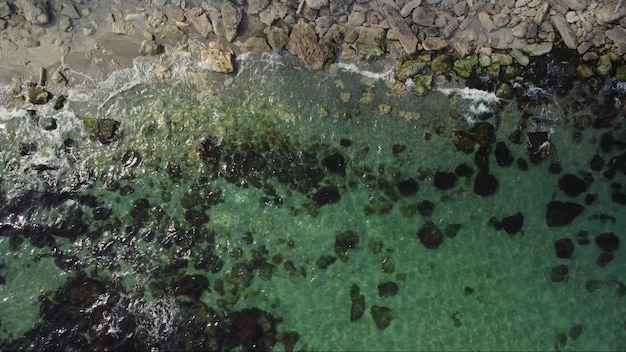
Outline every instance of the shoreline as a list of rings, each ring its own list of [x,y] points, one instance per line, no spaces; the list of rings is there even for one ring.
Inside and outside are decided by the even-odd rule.
[[[552,0],[548,2],[521,0],[483,1],[393,0],[363,1],[346,0],[254,1],[212,2],[153,0],[136,3],[55,0],[47,1],[20,0],[1,2],[0,8],[0,66],[0,81],[9,82],[16,78],[35,80],[42,68],[52,72],[60,66],[68,65],[103,77],[118,69],[131,67],[134,57],[166,55],[176,47],[199,43],[206,46],[195,52],[198,60],[207,62],[210,70],[227,73],[235,71],[235,58],[247,52],[286,52],[297,57],[313,70],[325,68],[339,60],[354,60],[366,66],[397,59],[395,83],[389,86],[393,91],[404,91],[408,78],[417,88],[414,94],[421,95],[428,91],[434,75],[453,71],[459,79],[467,79],[477,67],[486,72],[501,74],[510,67],[524,68],[549,55],[570,62],[579,79],[615,75],[618,80],[626,78],[624,55],[626,51],[626,29],[619,22],[626,14],[626,8],[616,1]]]

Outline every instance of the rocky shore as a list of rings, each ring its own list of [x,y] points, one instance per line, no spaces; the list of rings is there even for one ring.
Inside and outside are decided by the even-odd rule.
[[[389,86],[402,92],[408,80],[417,95],[427,92],[433,75],[452,69],[462,78],[467,78],[476,66],[497,73],[512,65],[529,66],[538,57],[548,55],[557,48],[566,50],[580,78],[613,74],[624,80],[626,75],[626,4],[620,0],[465,0],[278,0],[188,1],[172,0],[112,1],[102,2],[86,0],[2,0],[0,4],[0,77],[4,80],[17,76],[34,77],[44,68],[49,69],[64,63],[100,72],[131,66],[132,59],[139,55],[166,55],[175,48],[191,43],[204,44],[196,52],[198,59],[208,61],[210,70],[228,73],[236,70],[233,58],[247,52],[277,52],[285,50],[301,59],[311,68],[317,70],[334,61],[354,59],[368,61],[398,59],[396,81]],[[426,67],[427,75],[419,75]]]

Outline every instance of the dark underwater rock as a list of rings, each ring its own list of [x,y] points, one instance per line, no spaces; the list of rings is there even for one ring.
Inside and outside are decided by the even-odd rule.
[[[558,258],[570,259],[572,256],[574,252],[575,248],[573,241],[567,238],[563,238],[556,241],[554,245],[555,251]]]
[[[421,242],[425,247],[430,249],[434,249],[438,248],[441,244],[443,240],[443,234],[432,221],[428,221],[418,230],[417,235]]]
[[[497,164],[502,167],[510,166],[513,162],[514,160],[513,155],[509,149],[504,142],[501,141],[496,143],[495,150],[495,155]]]
[[[473,189],[476,194],[483,196],[488,196],[496,192],[498,187],[499,183],[495,176],[486,172],[481,171],[475,176],[474,185]]]
[[[209,281],[207,277],[203,275],[195,274],[197,275],[185,275],[174,283],[173,291],[177,295],[184,295],[189,297],[195,300],[199,299],[203,292],[209,288]]]
[[[606,232],[608,233],[603,233],[596,236],[595,242],[603,251],[608,252],[613,252],[617,250],[619,246],[620,238],[612,232]]]
[[[491,145],[495,139],[495,127],[491,124],[487,122],[480,122],[473,127],[471,131],[473,139],[482,146]]]
[[[528,169],[528,164],[525,159],[521,158],[518,158],[516,162],[518,166],[518,168],[522,171],[527,171]]]
[[[335,253],[337,253],[340,259],[345,262],[348,259],[347,250],[356,248],[356,247],[359,242],[359,237],[356,232],[352,230],[349,230],[336,235],[334,247]]]
[[[523,213],[519,212],[515,214],[504,218],[501,220],[502,227],[509,235],[513,235],[520,231],[524,222],[524,218]]]
[[[567,196],[574,197],[586,191],[589,185],[577,176],[569,173],[562,176],[559,180],[559,187]]]
[[[562,282],[567,281],[567,277],[569,270],[567,266],[568,265],[562,264],[552,268],[551,273],[551,281],[554,282]]]
[[[383,298],[387,297],[394,296],[397,294],[399,289],[397,284],[393,282],[389,281],[390,282],[385,282],[378,285],[378,292],[380,297]]]
[[[455,174],[460,177],[470,177],[473,173],[474,170],[466,163],[460,163],[455,169]]]
[[[337,258],[333,256],[329,255],[325,256],[321,255],[319,258],[315,263],[317,268],[322,269],[326,269],[331,265],[336,262]]]
[[[346,161],[344,157],[341,153],[335,153],[327,157],[322,160],[322,164],[331,172],[342,176],[346,176]]]
[[[360,293],[360,289],[357,284],[352,284],[350,290],[351,309],[350,314],[350,321],[354,322],[359,320],[363,316],[365,309],[365,296]]]
[[[269,351],[276,343],[276,319],[268,313],[257,308],[247,308],[240,311],[231,313],[228,316],[230,323],[227,328],[228,334],[224,342],[224,350],[231,350],[240,345],[245,350]]]
[[[390,324],[393,318],[392,313],[390,308],[381,306],[374,305],[371,309],[371,314],[375,322],[376,326],[379,330],[383,330],[387,328]]]
[[[530,155],[530,159],[533,164],[538,163],[549,155],[548,151],[550,147],[549,136],[548,132],[528,132],[528,140],[529,144],[528,147],[528,151]]]
[[[552,201],[547,205],[546,215],[546,219],[548,227],[553,227],[564,226],[572,222],[577,216],[581,214],[584,209],[582,205],[572,202]]]
[[[467,132],[463,131],[454,131],[452,134],[453,141],[457,149],[467,154],[469,154],[473,152],[475,142],[471,134]]]
[[[328,185],[330,186],[325,186],[320,188],[319,190],[314,193],[312,197],[314,202],[318,205],[322,206],[328,204],[334,203],[339,201],[341,197],[337,186],[333,185]]]
[[[454,173],[448,172],[442,172],[438,171],[435,173],[434,180],[434,185],[437,189],[442,190],[447,190],[452,188],[455,186],[457,177]]]
[[[418,203],[417,208],[418,212],[423,216],[431,216],[434,210],[435,204],[427,200],[425,200]]]
[[[417,182],[413,179],[412,178],[408,178],[408,179],[401,181],[396,184],[396,186],[399,192],[404,196],[409,196],[413,195],[417,193],[419,187]]]
[[[474,155],[474,161],[479,170],[483,172],[488,172],[489,170],[489,158],[492,150],[491,146],[487,145],[486,146],[482,146],[478,149]]]
[[[591,170],[596,171],[600,171],[604,167],[606,163],[604,159],[599,154],[595,154],[592,158],[589,163]]]

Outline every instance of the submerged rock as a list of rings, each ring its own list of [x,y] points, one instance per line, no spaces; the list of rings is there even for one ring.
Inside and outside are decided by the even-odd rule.
[[[356,232],[352,230],[348,230],[337,235],[335,241],[334,247],[335,253],[337,253],[342,261],[347,261],[348,257],[347,251],[350,249],[354,249],[359,242],[359,237]]]
[[[488,196],[496,192],[498,187],[499,183],[495,176],[486,172],[482,171],[475,176],[473,189],[476,194],[483,196]]]
[[[339,191],[337,187],[333,185],[325,186],[314,193],[312,197],[314,202],[318,205],[322,206],[323,205],[334,203],[339,201],[341,197]]]
[[[378,285],[378,292],[380,297],[383,298],[387,297],[394,296],[397,294],[399,289],[397,284],[393,282],[389,281]]]
[[[355,322],[359,320],[363,316],[365,309],[365,296],[360,293],[360,289],[357,284],[352,284],[350,290],[351,309],[350,314],[350,321]]]
[[[432,221],[428,221],[418,230],[417,235],[423,245],[427,248],[431,249],[435,249],[439,247],[443,241],[443,234]]]
[[[112,142],[116,136],[116,133],[120,124],[118,121],[112,119],[106,118],[86,118],[82,121],[85,128],[93,137],[97,139],[103,144],[108,144]]]
[[[509,166],[513,163],[514,159],[512,154],[511,152],[504,142],[501,141],[496,143],[495,150],[495,155],[497,164],[502,167]]]
[[[443,172],[437,171],[435,174],[434,181],[434,185],[437,189],[442,190],[447,190],[453,188],[456,184],[456,180],[457,176],[453,173],[449,172]]]
[[[410,178],[407,179],[402,181],[401,181],[396,184],[396,186],[399,192],[404,196],[411,196],[417,193],[418,189],[418,184],[414,179]]]
[[[501,220],[502,227],[509,235],[513,235],[520,231],[524,222],[524,218],[523,213],[519,212],[515,214],[504,218]]]
[[[33,86],[28,89],[29,101],[33,104],[38,105],[42,105],[48,103],[48,102],[52,96],[48,91],[43,88],[37,86]]]
[[[617,250],[619,246],[620,238],[612,232],[606,232],[608,233],[603,233],[595,237],[595,242],[603,251],[608,252],[613,252]]]
[[[371,309],[371,314],[375,322],[376,326],[379,330],[383,330],[387,328],[390,324],[393,318],[391,311],[391,309],[386,307],[374,305]]]
[[[563,238],[556,241],[554,245],[555,251],[558,258],[570,259],[572,256],[575,249],[573,241],[567,238]]]
[[[573,174],[564,174],[559,180],[559,187],[567,196],[574,197],[586,191],[589,185],[577,176]]]
[[[547,206],[546,215],[547,225],[550,227],[554,227],[563,226],[568,224],[572,222],[577,216],[581,214],[584,209],[582,205],[575,203],[571,202],[551,201]]]
[[[322,160],[322,164],[331,172],[344,176],[346,175],[346,161],[344,157],[341,153],[335,153],[327,157]]]

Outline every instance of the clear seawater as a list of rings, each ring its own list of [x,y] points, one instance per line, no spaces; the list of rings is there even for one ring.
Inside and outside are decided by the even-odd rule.
[[[596,235],[612,231],[622,239],[626,222],[623,206],[611,201],[610,184],[625,184],[625,175],[617,172],[612,181],[589,169],[588,162],[599,150],[599,138],[607,129],[586,128],[579,143],[572,142],[574,117],[591,113],[588,106],[573,112],[570,105],[577,97],[558,98],[548,93],[528,110],[537,117],[537,130],[548,131],[557,153],[535,165],[529,161],[526,141],[518,145],[508,141],[522,114],[518,101],[482,102],[483,95],[469,99],[436,91],[421,98],[411,94],[395,95],[384,85],[389,66],[370,73],[340,65],[314,73],[278,55],[238,59],[239,74],[213,74],[193,65],[184,53],[170,64],[172,80],[157,81],[151,72],[157,64],[145,58],[108,77],[92,78],[68,68],[67,106],[57,112],[48,105],[37,108],[36,116],[54,117],[59,127],[46,132],[27,112],[30,105],[13,103],[9,86],[0,91],[0,151],[3,204],[28,194],[73,194],[52,208],[34,203],[20,216],[1,215],[19,229],[26,225],[52,226],[62,220],[69,208],[80,208],[88,229],[72,238],[54,237],[55,244],[37,247],[27,239],[0,236],[0,275],[6,280],[0,287],[0,341],[6,344],[25,335],[39,323],[42,297],[50,297],[80,271],[99,281],[114,282],[127,299],[103,316],[94,331],[124,334],[115,324],[131,315],[147,337],[146,345],[158,350],[166,349],[163,341],[176,337],[180,302],[195,299],[177,294],[170,281],[187,274],[205,275],[210,286],[196,299],[224,314],[254,306],[280,319],[275,329],[299,333],[295,350],[535,350],[624,350],[626,343],[626,262],[623,245],[613,253],[615,258],[603,268],[595,263],[602,250],[593,242]],[[214,175],[197,151],[208,136],[225,146],[279,142],[298,156],[314,155],[306,161],[324,174],[319,185],[336,184],[341,200],[321,206],[313,205],[313,189],[303,192],[291,183],[280,183],[277,176],[232,180]],[[501,168],[490,153],[490,171],[500,182],[496,193],[486,198],[473,193],[473,177],[459,177],[454,188],[442,191],[432,185],[436,171],[452,172],[463,162],[478,172],[473,155],[456,150],[451,135],[454,130],[470,130],[480,106],[499,109],[487,122],[497,125],[496,140],[506,142],[515,159],[526,158],[530,169],[522,172],[515,164]],[[547,227],[545,206],[553,199],[583,204],[586,193],[597,194],[599,199],[566,227]],[[106,146],[89,136],[81,121],[86,117],[113,118],[121,123],[116,139]],[[207,215],[200,228],[212,234],[212,241],[183,245],[189,227],[183,202],[205,200],[192,208]],[[421,244],[416,232],[429,220],[443,231],[449,223],[462,225],[454,237],[445,236],[439,248],[429,249]],[[565,173],[591,172],[594,180],[586,192],[572,199],[559,190],[558,179]],[[324,269],[315,264],[321,256],[335,256],[336,235],[353,230],[360,240],[343,261],[339,259]],[[237,263],[248,263],[260,255],[271,275],[256,267],[244,288],[231,283]],[[512,236],[490,225],[490,219],[501,219],[521,211],[524,216],[522,231]],[[365,313],[355,322],[350,321],[350,287],[356,283],[365,299]],[[338,152],[347,160],[345,176],[326,170],[321,160]],[[576,247],[571,259],[557,258],[553,244],[562,237],[571,239]],[[378,329],[370,310],[373,306],[389,307],[392,317],[389,327]],[[107,220],[93,220],[93,208],[76,199],[93,195],[101,207],[112,210]],[[209,250],[223,261],[220,270],[199,269],[195,264]],[[417,180],[419,188],[416,194],[403,197],[394,186],[408,177]],[[147,199],[151,209],[140,223],[130,214],[138,199]],[[551,282],[551,269],[564,263],[570,268],[565,282]],[[380,297],[377,285],[392,281],[399,287],[396,296]],[[435,204],[431,216],[421,216],[414,207],[425,199]],[[20,156],[19,143],[36,143],[35,152]],[[551,161],[561,164],[560,176],[547,171]],[[588,231],[589,244],[578,243],[580,231]],[[58,257],[73,258],[75,265],[59,265]],[[221,278],[226,291],[221,295],[213,286]],[[390,104],[390,114],[379,113],[378,104]],[[623,152],[617,146],[604,160]],[[609,214],[614,220],[598,220],[598,214]],[[295,273],[285,268],[287,260],[295,265]],[[394,156],[393,145],[407,147]],[[33,165],[55,166],[39,172]],[[276,343],[274,350],[284,350],[284,344]],[[69,136],[75,144],[63,147]],[[157,218],[154,208],[166,215]],[[167,239],[175,231],[177,240]]]

